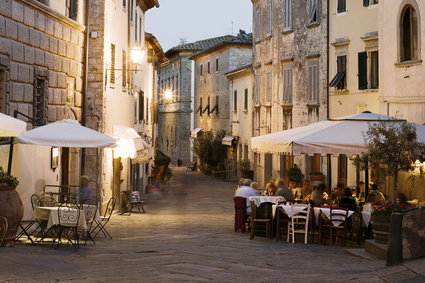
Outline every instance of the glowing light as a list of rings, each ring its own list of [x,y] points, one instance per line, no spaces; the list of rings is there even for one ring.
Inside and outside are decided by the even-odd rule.
[[[170,100],[172,99],[172,91],[170,90],[166,90],[164,93],[164,95],[165,99]]]
[[[144,56],[144,50],[142,48],[138,47],[135,47],[131,49],[131,54],[132,62],[135,64],[140,65],[142,64],[142,60]]]
[[[134,144],[134,141],[131,139],[121,139],[117,141],[117,147],[114,148],[114,158],[119,158],[119,157],[124,159],[127,158],[134,158],[137,154]]]

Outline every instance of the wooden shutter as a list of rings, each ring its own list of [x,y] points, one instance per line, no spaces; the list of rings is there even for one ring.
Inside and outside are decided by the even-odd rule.
[[[338,13],[341,13],[346,11],[346,0],[338,0],[338,5],[337,9]]]
[[[113,44],[111,44],[111,59],[110,82],[111,84],[115,84],[115,45]]]
[[[271,71],[269,71],[267,72],[266,83],[266,102],[269,103],[271,102],[272,94],[272,75]]]
[[[358,87],[360,90],[367,89],[368,85],[367,76],[367,52],[359,52],[358,55]]]
[[[247,110],[248,108],[248,89],[245,89],[244,104],[244,110]]]
[[[235,90],[234,93],[234,104],[233,107],[234,105],[233,109],[236,113],[237,109],[237,90]]]
[[[122,87],[124,87],[124,89],[127,85],[127,56],[125,51],[122,51]]]

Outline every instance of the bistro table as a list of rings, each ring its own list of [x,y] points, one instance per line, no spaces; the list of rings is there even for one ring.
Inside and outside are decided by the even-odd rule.
[[[316,207],[314,207],[314,209],[315,223],[319,223],[319,216],[321,212],[327,219],[330,219],[330,208]],[[331,223],[335,226],[338,226],[342,224],[343,222],[343,218],[339,217],[336,217],[334,221]],[[355,212],[350,210],[349,209],[347,218],[351,217],[351,215]],[[339,210],[342,211],[344,210]]]
[[[285,198],[281,196],[250,196],[249,199],[249,201],[254,202],[257,207],[258,207],[262,204],[261,203],[269,202],[272,203],[276,205],[280,202],[285,201]]]
[[[274,205],[272,206],[273,212],[273,217],[276,218],[276,232],[277,230],[276,240],[280,241],[281,237],[281,236],[279,232],[281,227],[281,223],[280,219],[281,217],[279,212],[281,212],[288,216],[289,220],[292,216],[292,212],[295,214],[302,211],[306,210],[306,207],[304,206],[293,206],[291,211],[291,205],[289,204],[281,204],[279,205]]]
[[[43,220],[47,220],[47,229],[55,225],[60,225],[58,224],[69,226],[76,226],[76,219],[78,216],[78,208],[60,207],[35,207],[33,213],[33,217],[37,219]],[[87,230],[86,218],[83,210],[80,210],[80,215],[78,219],[78,226],[85,230]],[[69,220],[62,220],[59,224],[58,211],[59,209],[64,210],[63,213],[69,214],[69,217],[65,217]]]

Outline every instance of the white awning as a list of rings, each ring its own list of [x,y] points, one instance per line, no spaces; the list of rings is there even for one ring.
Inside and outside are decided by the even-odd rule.
[[[196,128],[192,131],[191,132],[191,137],[193,138],[197,138],[197,137],[199,133],[200,132],[204,129],[201,128]]]
[[[114,149],[115,151],[115,156],[125,158],[135,158],[138,156],[138,152],[148,148],[149,146],[135,130],[135,129],[125,126],[120,125],[116,125],[113,128],[114,137],[115,135],[118,139],[118,148]]]
[[[68,147],[87,148],[93,148],[112,147],[116,146],[116,141],[114,138],[91,129],[80,125],[78,121],[69,119],[64,119],[66,120],[59,121],[33,129],[18,137],[17,142],[22,143],[49,146]]]
[[[0,137],[13,137],[18,136],[25,133],[27,124],[25,122],[7,115],[2,113],[0,113]]]
[[[223,136],[222,143],[222,144],[228,146],[232,146],[233,140],[236,138],[232,136],[225,136],[224,138]]]

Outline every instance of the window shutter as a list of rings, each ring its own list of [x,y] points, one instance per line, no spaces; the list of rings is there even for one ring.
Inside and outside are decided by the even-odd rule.
[[[70,0],[69,12],[69,16],[72,20],[76,21],[77,20],[78,12],[78,0]]]
[[[110,78],[110,82],[111,84],[115,84],[115,45],[113,44],[111,44],[111,63]]]
[[[269,103],[271,102],[272,90],[272,75],[271,71],[269,71],[267,72],[266,83],[266,102]]]
[[[337,9],[338,13],[341,13],[346,11],[346,0],[338,0],[338,7]]]
[[[358,55],[358,87],[360,90],[367,89],[367,52],[359,52]]]
[[[365,7],[369,6],[369,0],[363,0],[363,6]]]

